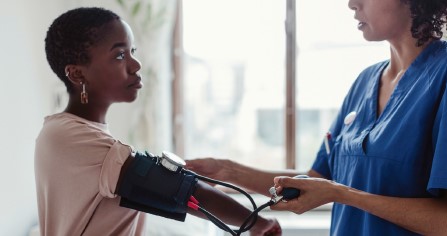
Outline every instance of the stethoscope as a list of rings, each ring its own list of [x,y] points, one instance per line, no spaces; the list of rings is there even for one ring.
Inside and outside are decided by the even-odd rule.
[[[249,215],[238,229],[232,229],[222,221],[202,207],[198,200],[193,196],[191,196],[187,204],[189,208],[201,212],[214,224],[221,229],[235,236],[238,236],[252,228],[256,222],[258,213],[267,207],[271,206],[281,201],[285,201],[296,198],[300,195],[300,190],[293,188],[285,188],[281,191],[281,195],[277,194],[275,187],[270,187],[269,192],[272,196],[270,200],[258,207],[252,197],[247,192],[232,184],[220,181],[200,175],[191,171],[189,171],[196,175],[198,179],[211,183],[227,187],[235,190],[247,197],[252,205],[253,209],[252,213]],[[162,151],[161,164],[166,168],[172,171],[179,171],[186,168],[184,168],[186,164],[184,160],[170,152]],[[305,175],[299,175],[294,178],[309,178]]]

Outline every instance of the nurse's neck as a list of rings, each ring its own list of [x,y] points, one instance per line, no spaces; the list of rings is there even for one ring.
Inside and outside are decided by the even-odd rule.
[[[402,43],[398,44],[398,46],[391,44],[390,50],[391,52],[390,62],[383,72],[381,78],[379,86],[378,96],[377,111],[377,118],[381,115],[385,107],[388,102],[391,95],[398,83],[407,70],[418,56],[425,48],[429,43],[427,43],[422,46],[418,47],[415,45],[415,41],[411,41],[408,43]]]
[[[430,40],[421,46],[416,46],[416,39],[410,39],[412,40],[402,41],[397,44],[390,44],[390,63],[386,69],[387,77],[397,82],[406,71],[420,54],[430,43]]]

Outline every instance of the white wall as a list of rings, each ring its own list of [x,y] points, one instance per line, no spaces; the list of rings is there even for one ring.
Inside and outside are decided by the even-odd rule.
[[[49,93],[46,88],[48,78],[52,77],[45,60],[43,42],[46,29],[49,22],[59,12],[58,1],[42,1],[45,7],[36,5],[41,1],[15,0],[17,1],[2,1],[0,9],[0,30],[3,34],[0,38],[1,51],[0,62],[1,67],[0,104],[2,111],[0,123],[0,149],[2,153],[2,159],[0,167],[0,184],[1,188],[0,203],[0,235],[26,235],[30,227],[37,222],[37,213],[35,195],[33,155],[35,138],[40,128],[44,114],[48,114],[50,107],[48,100]]]

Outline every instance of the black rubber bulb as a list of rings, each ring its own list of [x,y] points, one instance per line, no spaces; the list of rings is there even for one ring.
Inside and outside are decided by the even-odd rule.
[[[281,193],[283,197],[283,200],[290,200],[299,197],[300,193],[300,191],[299,189],[288,187],[290,188],[284,188]],[[309,178],[309,176],[305,175],[298,175],[293,178]]]

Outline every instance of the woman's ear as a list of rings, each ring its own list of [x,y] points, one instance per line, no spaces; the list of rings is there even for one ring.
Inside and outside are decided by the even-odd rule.
[[[65,75],[73,84],[78,85],[80,84],[85,83],[85,79],[83,75],[82,70],[79,65],[67,65],[65,68]]]

